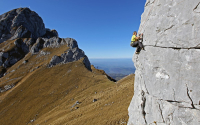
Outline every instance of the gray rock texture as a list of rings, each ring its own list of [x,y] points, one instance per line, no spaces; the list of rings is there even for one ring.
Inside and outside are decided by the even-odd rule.
[[[45,38],[42,39],[45,41],[45,42],[43,46],[44,48],[49,47],[55,48],[60,46],[61,45],[61,41],[62,39],[58,37],[53,37],[49,39]],[[63,43],[62,45],[64,45]]]
[[[145,6],[145,10],[141,18],[141,23],[139,33],[144,33],[143,43],[146,51],[141,51],[139,55],[134,55],[133,59],[136,69],[135,76],[134,95],[128,109],[129,111],[129,118],[128,125],[200,125],[200,64],[199,66],[200,59],[200,38],[199,34],[200,24],[200,4],[199,0],[187,1],[189,0],[175,0],[171,1],[161,0],[147,0]]]
[[[46,31],[42,18],[35,12],[30,10],[29,8],[19,8],[10,11],[1,15],[0,16],[0,43],[3,43],[6,47],[7,45],[6,50],[4,47],[0,48],[1,53],[0,56],[0,66],[2,66],[5,68],[7,68],[13,65],[18,61],[24,57],[29,51],[29,50],[36,41],[35,39],[36,39],[41,36],[45,35]],[[11,43],[10,45],[12,39],[14,43],[14,47]]]
[[[10,85],[5,85],[4,88],[0,88],[0,93],[2,93],[11,89],[16,86],[13,84]]]
[[[1,15],[0,16],[0,42],[2,42],[11,38],[11,39],[22,38],[32,38],[36,39],[41,36],[45,35],[46,31],[42,18],[35,12],[30,10],[29,8],[17,8],[19,9],[15,9]]]
[[[77,61],[83,58],[84,58],[83,63],[84,63],[86,68],[91,71],[91,66],[90,62],[88,58],[82,50],[78,48],[78,44],[77,44],[76,40],[69,38],[64,39],[60,40],[59,44],[63,45],[64,44],[68,44],[66,45],[70,48],[68,49],[67,49],[65,53],[61,54],[61,56],[54,56],[51,60],[49,64],[49,67],[51,67],[58,64],[65,64],[69,62],[72,62]],[[57,44],[53,43],[52,45],[55,46],[57,46]],[[51,46],[51,44],[49,45]]]
[[[91,71],[91,66],[90,62],[88,58],[82,50],[78,48],[78,46],[77,41],[71,38],[61,38],[54,36],[56,37],[46,38],[39,38],[37,39],[35,44],[32,46],[31,50],[30,50],[32,54],[38,54],[38,53],[42,48],[46,48],[48,47],[53,48],[57,48],[62,45],[66,45],[66,47],[70,47],[60,56],[53,56],[48,66],[48,67],[52,67],[59,64],[65,64],[69,62],[72,62],[77,61],[83,58],[84,58],[83,62],[85,65],[87,69]],[[40,53],[41,55],[41,52]]]
[[[36,42],[32,47],[30,51],[32,54],[37,54],[39,51],[40,50],[42,49],[45,42],[41,37],[37,39]]]
[[[1,52],[0,53],[0,66],[4,66],[2,67],[7,68],[13,65],[18,61],[24,57],[29,51],[29,47],[28,42],[32,40],[30,39],[23,39],[25,40],[19,39],[15,39],[14,42],[14,46],[10,48],[6,48],[9,49],[5,51],[3,48],[0,48],[0,51],[3,51]]]
[[[47,28],[46,29],[46,34],[42,37],[48,38],[48,39],[52,37],[58,37],[58,33],[55,29],[51,30]]]
[[[40,50],[44,48],[50,47],[51,48],[57,48],[62,45],[66,45],[66,47],[70,47],[60,56],[53,56],[48,66],[48,67],[52,67],[59,64],[65,64],[71,62],[77,61],[83,58],[84,58],[83,62],[85,65],[87,69],[91,71],[91,66],[90,62],[88,58],[82,50],[78,48],[78,46],[77,41],[71,38],[60,38],[56,36],[54,36],[50,38],[39,38],[37,39],[35,44],[32,46],[31,50],[30,50],[32,54],[37,54],[41,55],[43,53],[42,51],[39,53]]]

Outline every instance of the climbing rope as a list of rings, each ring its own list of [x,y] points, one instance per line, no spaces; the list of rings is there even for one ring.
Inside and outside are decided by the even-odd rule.
[[[141,26],[141,32],[143,28],[144,29],[145,29],[144,27],[146,23],[146,21],[147,21],[149,16],[150,16],[151,13],[154,8],[156,0],[154,0],[153,4],[144,22]]]

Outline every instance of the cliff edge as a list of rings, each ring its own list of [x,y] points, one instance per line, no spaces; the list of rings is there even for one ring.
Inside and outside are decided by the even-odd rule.
[[[187,1],[189,0],[175,0],[171,1],[161,0],[147,0],[145,6],[145,10],[141,17],[141,23],[139,33],[144,33],[143,43],[146,51],[141,51],[139,55],[134,55],[133,59],[136,69],[135,76],[134,95],[128,109],[129,113],[129,118],[128,125],[194,125],[200,124],[200,84],[199,86],[200,79],[199,74],[200,76],[200,40],[199,32],[200,26],[200,4],[199,0]]]

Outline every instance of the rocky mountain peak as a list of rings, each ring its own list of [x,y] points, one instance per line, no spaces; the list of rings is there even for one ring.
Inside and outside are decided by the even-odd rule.
[[[78,46],[77,41],[71,38],[59,38],[58,32],[54,29],[52,30],[48,28],[45,28],[45,26],[42,19],[36,12],[32,11],[28,8],[17,8],[19,9],[14,9],[1,15],[0,16],[0,49],[1,53],[0,56],[0,65],[2,68],[0,75],[1,77],[4,76],[7,69],[12,66],[27,55],[30,51],[31,55],[40,54],[40,51],[45,48],[58,48],[61,46],[66,46],[66,52],[65,52],[60,56],[53,56],[51,61],[49,63],[48,67],[51,67],[58,64],[63,64],[79,60],[84,57],[84,62],[86,67],[90,70],[91,70],[90,63],[87,57],[82,50],[78,48]]]
[[[42,19],[36,12],[32,11],[28,8],[18,8],[5,13],[0,16],[0,43],[9,39],[24,38],[32,38],[37,39],[37,38],[42,36],[45,35],[46,31],[45,26]]]

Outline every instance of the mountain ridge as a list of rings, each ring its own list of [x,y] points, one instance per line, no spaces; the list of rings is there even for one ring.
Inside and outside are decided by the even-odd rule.
[[[4,125],[47,124],[68,124],[72,125],[79,124],[95,124],[99,125],[106,124],[126,124],[128,120],[128,114],[127,109],[132,97],[134,75],[132,74],[121,81],[116,82],[102,70],[96,69],[92,67],[88,58],[83,51],[79,49],[77,41],[72,38],[59,38],[56,30],[52,30],[45,28],[42,20],[37,13],[34,12],[27,8],[18,8],[10,11],[0,16],[0,22],[7,20],[12,17],[13,21],[8,20],[8,23],[0,23],[1,26],[4,25],[2,30],[0,27],[0,36],[1,40],[0,47],[1,51],[0,56],[0,67],[1,71],[0,86],[0,123]],[[29,22],[34,22],[35,19],[39,19],[41,24],[33,25]],[[38,25],[41,26],[41,30],[39,34],[34,32],[38,30]],[[34,14],[33,19],[29,14]],[[12,25],[17,26],[13,30]]]

